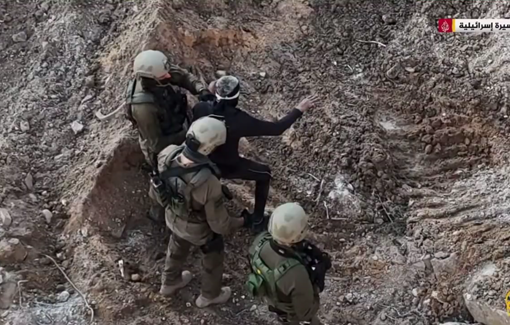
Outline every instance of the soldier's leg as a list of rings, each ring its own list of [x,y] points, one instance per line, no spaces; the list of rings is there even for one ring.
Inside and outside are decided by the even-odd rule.
[[[192,276],[189,271],[183,271],[183,266],[189,253],[192,244],[188,242],[172,234],[172,235],[169,241],[165,263],[164,271],[162,277],[162,284],[160,293],[167,296],[172,294],[181,288],[187,285],[191,280]]]
[[[227,302],[231,295],[231,291],[229,287],[222,287],[222,281],[224,257],[224,247],[223,238],[219,235],[215,235],[214,239],[207,244],[201,247],[203,253],[202,264],[201,294],[196,301],[196,303],[199,308],[203,308],[213,304],[221,304]]]

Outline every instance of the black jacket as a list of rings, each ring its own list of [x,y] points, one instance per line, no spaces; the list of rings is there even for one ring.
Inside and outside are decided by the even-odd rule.
[[[215,109],[211,103],[207,102],[200,102],[193,107],[193,120],[212,114],[222,116],[225,121],[227,129],[227,136],[226,143],[215,150],[210,156],[211,160],[218,165],[236,165],[239,161],[239,142],[242,137],[267,136],[279,136],[291,126],[302,114],[301,110],[295,109],[291,110],[286,116],[275,122],[266,121],[258,119],[239,109],[231,106],[225,106],[222,110]]]

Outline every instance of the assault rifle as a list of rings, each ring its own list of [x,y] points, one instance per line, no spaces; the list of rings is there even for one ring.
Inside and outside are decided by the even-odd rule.
[[[332,267],[330,255],[325,252],[321,251],[318,247],[306,240],[304,240],[298,244],[296,248],[295,248],[302,257],[306,267],[309,271],[312,282],[319,288],[320,292],[324,291],[325,282],[325,278],[326,272]]]

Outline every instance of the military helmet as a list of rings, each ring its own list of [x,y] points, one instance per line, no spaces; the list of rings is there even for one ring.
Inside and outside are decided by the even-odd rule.
[[[187,133],[187,138],[192,141],[187,140],[186,142],[187,146],[190,142],[196,144],[196,148],[193,148],[195,151],[205,156],[209,155],[217,147],[224,144],[226,141],[227,130],[224,122],[220,120],[207,116],[199,119],[192,123]]]
[[[138,54],[135,58],[133,66],[133,70],[136,76],[144,77],[154,79],[159,79],[169,72],[169,63],[168,59],[165,54],[159,51],[151,50],[146,50]]]
[[[286,203],[276,208],[271,215],[268,227],[268,231],[277,242],[288,245],[294,244],[301,241],[305,238],[308,227],[308,216],[302,207],[296,203]]]

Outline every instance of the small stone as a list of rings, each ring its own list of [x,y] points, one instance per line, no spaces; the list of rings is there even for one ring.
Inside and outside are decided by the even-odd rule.
[[[0,318],[4,318],[8,316],[9,312],[8,310],[6,311],[4,311],[1,315],[0,313]]]
[[[33,181],[33,177],[29,172],[25,178],[25,184],[28,190],[32,190],[34,186]]]
[[[67,291],[63,291],[58,294],[57,299],[60,302],[65,302],[69,299],[70,295],[71,294]]]
[[[418,297],[419,293],[419,292],[418,288],[414,288],[412,291],[413,296]]]
[[[257,308],[257,305],[252,305],[250,309],[250,312],[254,312]]]
[[[30,125],[28,121],[21,121],[20,124],[20,129],[22,132],[26,132],[30,130]]]
[[[265,72],[261,72],[259,73],[260,77],[265,78],[267,75],[267,73]]]
[[[32,201],[32,202],[37,203],[38,201],[37,196],[35,194],[31,193],[27,196],[29,196]]]
[[[22,31],[22,32],[17,33],[13,35],[12,36],[12,40],[17,43],[22,42],[23,42],[27,41],[28,37],[26,33],[27,32]]]
[[[85,86],[89,87],[91,88],[95,86],[95,83],[94,76],[89,76],[85,78]]]
[[[380,317],[379,317],[381,321],[385,321],[387,318],[386,314],[385,313],[381,313]]]
[[[65,260],[65,256],[63,252],[60,252],[56,254],[56,257],[60,260]]]
[[[83,124],[77,121],[73,121],[71,124],[71,127],[75,135],[76,135],[82,132],[84,128]]]
[[[217,70],[215,73],[215,77],[218,79],[222,77],[227,75],[227,72],[224,70]]]
[[[23,244],[17,238],[13,238],[8,240],[4,239],[0,241],[0,264],[5,265],[11,263],[17,263],[22,261],[27,257],[27,252]]]
[[[9,227],[12,223],[12,218],[8,210],[4,208],[0,208],[0,221],[2,226],[5,227]]]
[[[395,18],[392,17],[394,16],[387,14],[386,14],[382,16],[382,19],[384,23],[388,25],[392,25],[396,24],[396,22]]]
[[[53,214],[50,210],[46,209],[45,208],[42,212],[43,215],[46,221],[46,223],[50,224],[52,220]]]
[[[449,253],[445,252],[437,252],[434,254],[435,258],[440,259],[444,259],[449,257],[450,255]]]
[[[64,291],[66,288],[64,284],[59,284],[56,286],[56,290],[60,292]]]
[[[46,12],[49,10],[50,6],[51,5],[47,2],[43,2],[40,7],[41,7],[42,10]]]
[[[351,293],[347,293],[345,296],[345,298],[348,302],[352,302],[354,298],[353,294]]]
[[[376,218],[375,221],[376,224],[380,225],[384,223],[384,220],[380,218]]]
[[[186,307],[190,308],[192,306],[190,302],[186,302]]]
[[[131,276],[131,280],[134,282],[139,282],[141,280],[141,276],[138,274],[132,274]]]
[[[428,154],[432,153],[433,149],[433,146],[430,144],[426,146],[425,149],[425,153]]]

